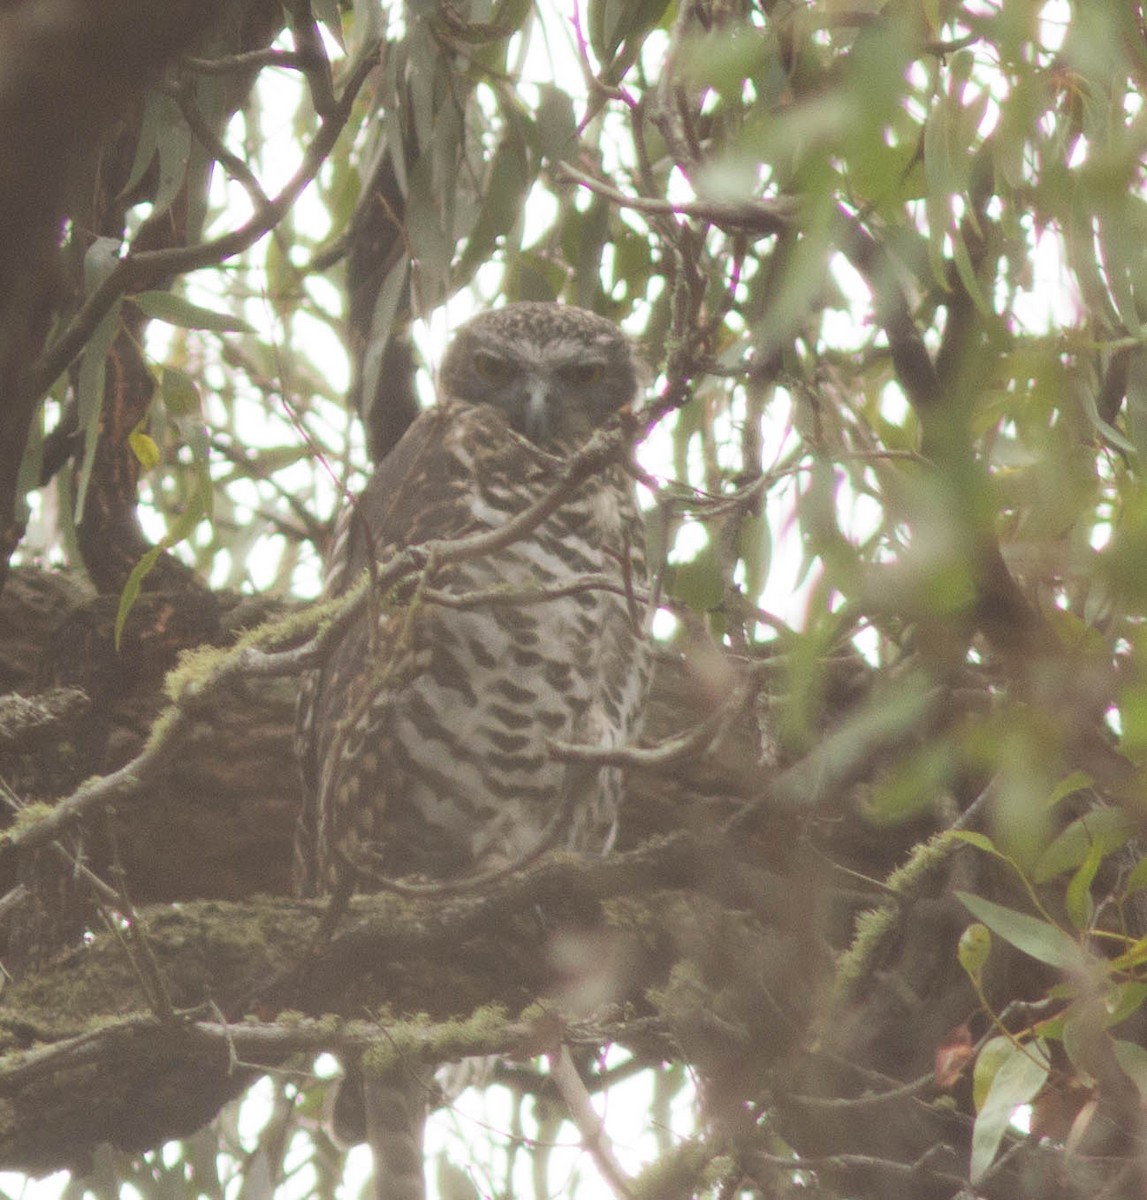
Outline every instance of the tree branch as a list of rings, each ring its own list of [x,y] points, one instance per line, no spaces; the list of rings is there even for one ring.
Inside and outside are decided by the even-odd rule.
[[[377,52],[363,56],[346,82],[338,103],[324,120],[305,151],[298,170],[276,196],[257,208],[246,223],[226,234],[201,244],[127,254],[82,305],[65,330],[51,344],[30,371],[31,387],[37,395],[45,393],[81,351],[114,302],[132,291],[144,290],[168,276],[216,266],[251,246],[280,222],[305,188],[312,182],[334,146],[352,112],[356,95],[378,60]]]

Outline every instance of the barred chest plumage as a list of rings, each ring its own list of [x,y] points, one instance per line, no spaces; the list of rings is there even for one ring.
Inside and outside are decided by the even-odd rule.
[[[552,741],[613,748],[633,740],[647,682],[648,654],[633,593],[645,584],[642,527],[630,479],[617,466],[587,482],[527,536],[491,553],[435,568],[397,595],[379,599],[372,626],[366,617],[344,636],[317,681],[322,718],[316,758],[319,768],[312,890],[329,891],[348,863],[356,864],[359,884],[369,889],[371,876],[445,878],[518,860],[536,848],[549,831],[558,847],[607,849],[615,830],[621,782],[618,770],[561,762],[551,752]],[[497,413],[477,408],[451,414],[434,449],[404,481],[405,497],[380,509],[366,494],[362,514],[377,527],[409,525],[406,538],[457,536],[499,528],[548,492],[560,476],[561,461],[510,431]],[[357,572],[366,549],[340,551],[343,574]],[[408,515],[396,514],[396,503],[411,506]]]

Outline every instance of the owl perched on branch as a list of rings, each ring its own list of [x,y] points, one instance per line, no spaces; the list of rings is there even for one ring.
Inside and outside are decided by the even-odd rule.
[[[371,563],[384,564],[404,547],[487,534],[486,548],[467,557],[431,554],[425,570],[363,605],[316,670],[303,680],[297,735],[306,793],[297,842],[297,884],[300,895],[317,896],[381,886],[389,879],[452,880],[522,863],[549,846],[599,852],[609,848],[616,825],[621,782],[617,768],[561,761],[551,752],[554,741],[614,749],[633,740],[647,684],[647,649],[633,592],[644,584],[643,530],[632,483],[618,463],[572,487],[550,514],[516,538],[498,539],[495,532],[554,491],[571,456],[637,394],[638,374],[630,343],[613,324],[585,310],[553,304],[521,303],[481,314],[459,329],[440,369],[438,406],[420,415],[376,471],[337,535],[329,563],[328,595],[344,593]],[[405,1136],[425,1108],[425,1089],[383,1083],[366,1096],[367,1114],[393,1105],[373,1143],[379,1197],[421,1196],[421,1157]]]

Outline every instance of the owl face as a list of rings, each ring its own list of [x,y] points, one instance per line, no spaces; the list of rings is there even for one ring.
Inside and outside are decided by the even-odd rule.
[[[505,413],[511,428],[541,447],[584,441],[620,407],[634,399],[639,380],[630,342],[612,323],[586,310],[550,303],[523,302],[480,314],[458,329],[439,372],[442,398],[495,406]]]

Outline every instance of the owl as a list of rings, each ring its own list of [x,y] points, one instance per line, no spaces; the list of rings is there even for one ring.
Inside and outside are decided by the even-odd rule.
[[[303,683],[296,733],[306,793],[296,844],[296,885],[304,897],[371,889],[394,879],[453,880],[516,864],[547,846],[594,852],[607,851],[616,829],[621,782],[617,768],[559,761],[550,750],[552,741],[615,749],[634,739],[647,686],[648,652],[633,594],[644,584],[643,527],[631,480],[617,464],[581,484],[552,514],[518,540],[460,561],[430,561],[424,573],[364,605]],[[571,454],[637,394],[638,372],[631,345],[614,324],[585,310],[556,304],[520,303],[480,314],[458,329],[439,371],[437,405],[419,416],[383,461],[339,527],[330,556],[327,592],[334,597],[406,546],[496,531],[554,489]],[[407,1088],[367,1096],[367,1105],[416,1105]],[[420,1184],[405,1185],[376,1195],[418,1195]]]

